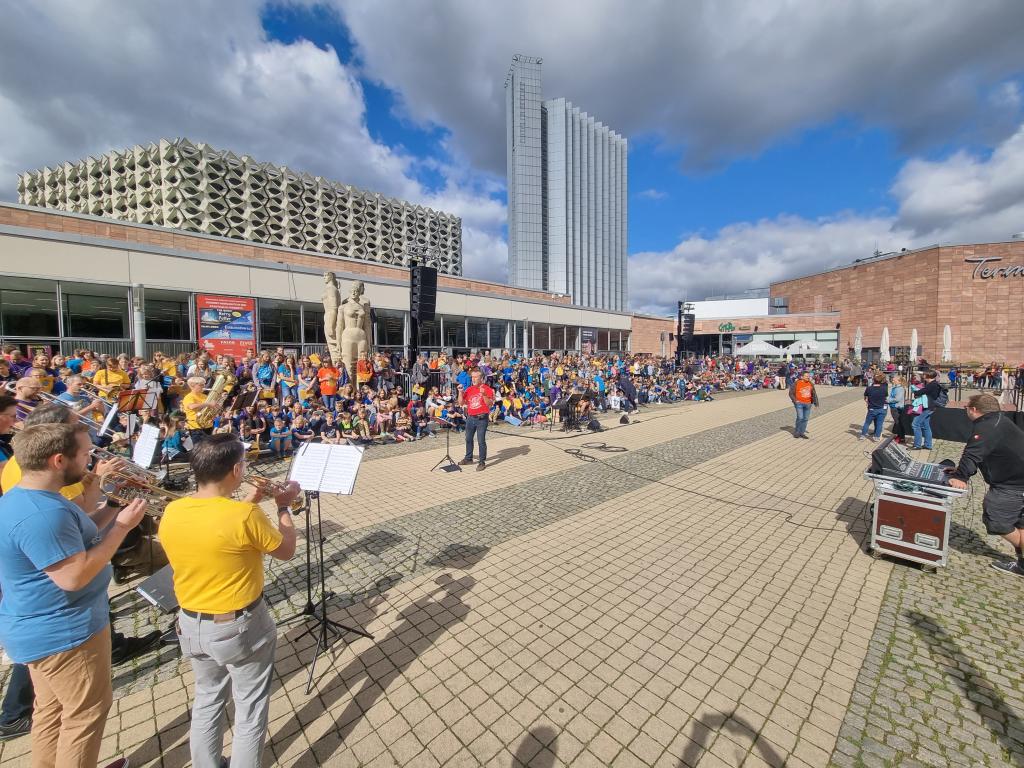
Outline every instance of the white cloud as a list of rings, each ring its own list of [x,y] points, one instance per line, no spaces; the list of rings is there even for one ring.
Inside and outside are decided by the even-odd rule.
[[[603,0],[552,3],[547,0],[483,3],[472,0],[437,0],[411,14],[406,0],[330,0],[341,10],[368,75],[399,93],[401,109],[414,120],[445,126],[453,132],[453,143],[479,168],[504,172],[504,75],[515,52],[544,58],[544,95],[566,97],[628,137],[651,133],[684,148],[690,165],[704,165],[759,150],[796,130],[842,118],[893,129],[905,147],[922,146],[992,124],[988,116],[1020,113],[1013,103],[979,100],[979,95],[1022,69],[1024,58],[1019,32],[1024,26],[1024,2],[997,0],[973,4],[968,14],[959,0],[865,0],[837,4],[815,0],[732,0],[710,3],[655,0],[639,3]]]
[[[893,219],[888,217],[863,217],[850,214],[814,220],[789,215],[750,223],[738,223],[722,228],[712,236],[690,235],[669,252],[647,252],[631,256],[629,276],[632,308],[640,312],[667,313],[680,300],[700,300],[707,296],[765,286],[774,281],[819,271],[869,255],[877,248],[888,250],[897,245],[892,230]]]
[[[638,197],[649,200],[662,200],[668,197],[666,192],[653,188],[645,189],[638,193]]]
[[[488,266],[503,246],[504,209],[491,180],[463,167],[444,167],[445,190],[433,195],[414,179],[418,159],[372,138],[367,128],[364,95],[356,73],[344,66],[335,53],[302,40],[287,45],[267,38],[260,21],[260,3],[238,0],[188,4],[163,0],[140,3],[108,3],[97,0],[45,0],[8,5],[0,32],[0,198],[15,199],[17,172],[167,137],[182,136],[425,205],[464,217],[464,261]]]
[[[830,269],[870,255],[877,249],[885,251],[929,245],[1009,240],[1013,233],[1024,231],[1024,124],[986,157],[959,151],[943,160],[911,159],[902,167],[890,191],[898,203],[897,215],[861,215],[849,213],[814,220],[793,216],[731,224],[710,236],[688,235],[672,251],[639,253],[630,258],[630,284],[633,309],[645,312],[669,313],[676,301],[765,286],[771,282]]]

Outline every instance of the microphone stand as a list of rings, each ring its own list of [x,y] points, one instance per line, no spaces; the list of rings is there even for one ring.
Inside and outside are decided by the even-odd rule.
[[[444,457],[438,461],[430,471],[434,471],[440,468],[446,472],[461,472],[461,466],[450,456],[450,436],[453,426],[452,422],[436,417],[434,418],[438,423],[446,425],[445,433],[446,435],[446,453]]]

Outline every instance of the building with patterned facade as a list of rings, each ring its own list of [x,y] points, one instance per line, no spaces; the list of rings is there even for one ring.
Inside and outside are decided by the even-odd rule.
[[[166,227],[392,265],[408,265],[411,258],[437,268],[442,274],[462,275],[462,231],[459,217],[254,159],[185,139],[165,140],[21,174],[18,181],[19,202],[28,205]]]
[[[628,269],[627,250],[628,198],[627,143],[623,137],[562,97],[543,101],[541,74],[542,59],[516,54],[505,81],[509,236],[509,280],[512,285],[572,296],[573,304],[624,312],[628,305]]]

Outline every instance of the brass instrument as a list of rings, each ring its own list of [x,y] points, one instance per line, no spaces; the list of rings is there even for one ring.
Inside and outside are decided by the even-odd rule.
[[[227,395],[225,390],[227,383],[226,375],[220,374],[215,379],[213,385],[208,392],[205,404],[220,406],[223,402]]]
[[[252,486],[258,490],[262,495],[272,497],[284,491],[288,481],[282,483],[262,475],[256,474],[248,474],[243,477],[243,482]],[[303,508],[304,504],[301,494],[290,505],[291,510],[297,512]]]
[[[131,476],[137,481],[142,483],[156,485],[163,479],[163,475],[138,465],[124,457],[111,452],[103,448],[95,447],[91,452],[94,457],[101,461],[121,460],[125,465],[116,471],[125,476]]]
[[[102,489],[107,498],[125,506],[136,499],[143,499],[148,505],[147,514],[158,516],[162,515],[166,506],[171,502],[183,498],[183,494],[170,491],[148,482],[141,481],[136,473],[130,470],[117,469],[103,477]]]

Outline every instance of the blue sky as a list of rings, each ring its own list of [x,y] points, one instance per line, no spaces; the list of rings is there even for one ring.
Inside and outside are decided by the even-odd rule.
[[[707,233],[738,220],[753,220],[791,214],[814,218],[840,210],[872,212],[894,209],[889,187],[902,162],[890,131],[859,127],[849,120],[837,120],[827,125],[794,133],[764,151],[736,158],[706,170],[684,170],[682,148],[668,146],[657,136],[649,134],[630,138],[630,251],[668,250],[689,233]],[[303,38],[324,49],[331,48],[344,65],[359,67],[348,30],[336,13],[322,6],[266,6],[261,22],[269,37],[288,44]],[[419,158],[447,159],[442,141],[448,134],[444,127],[419,125],[401,117],[393,92],[361,76],[367,112],[367,125],[375,138],[390,146],[401,147]],[[437,191],[445,181],[433,167],[416,166],[414,176],[428,189]],[[494,142],[504,143],[504,135],[495,135]]]
[[[1021,0],[989,0],[968,9],[958,0],[852,0],[841,4],[807,0],[719,0],[707,4],[666,0],[509,0],[500,4],[463,0],[218,0],[150,0],[145,3],[85,4],[70,0],[15,4],[0,30],[0,198],[13,199],[17,172],[179,135],[452,213],[462,218],[464,273],[475,278],[504,281],[507,261],[503,82],[515,53],[542,56],[545,97],[564,96],[629,139],[629,286],[631,307],[644,312],[669,312],[677,300],[740,290],[845,264],[875,251],[942,243],[1003,240],[1024,229],[1024,16]],[[40,59],[41,40],[62,40]]]

